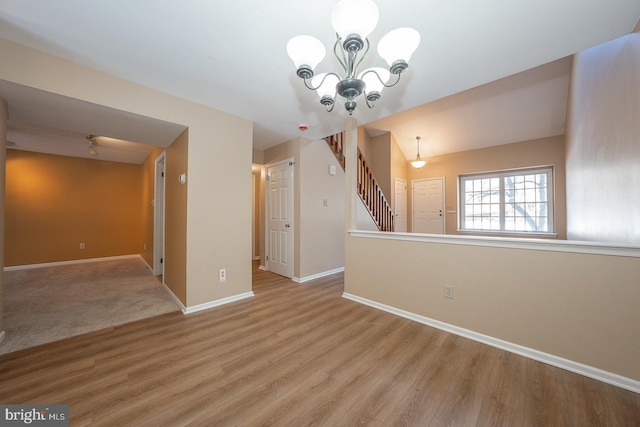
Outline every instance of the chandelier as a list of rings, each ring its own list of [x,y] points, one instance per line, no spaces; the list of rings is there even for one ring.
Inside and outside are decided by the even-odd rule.
[[[372,0],[340,0],[335,6],[332,12],[331,22],[336,34],[336,41],[333,48],[334,54],[341,66],[343,77],[333,72],[314,75],[314,69],[325,57],[325,46],[317,39],[308,35],[300,35],[292,38],[287,45],[287,52],[297,69],[297,75],[304,80],[304,84],[308,89],[317,91],[321,104],[325,106],[328,112],[333,110],[337,94],[346,99],[345,107],[351,116],[357,105],[356,98],[363,94],[368,108],[373,108],[376,101],[380,99],[382,90],[386,87],[393,87],[399,82],[401,73],[406,70],[411,56],[420,43],[420,34],[412,28],[399,28],[391,31],[382,37],[378,45],[378,54],[388,63],[389,69],[378,67],[366,69],[358,74],[358,68],[369,50],[368,36],[374,29],[378,21],[378,8]]]

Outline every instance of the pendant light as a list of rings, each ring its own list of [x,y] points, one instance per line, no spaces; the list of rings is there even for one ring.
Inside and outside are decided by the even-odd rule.
[[[418,169],[422,167],[426,164],[426,161],[422,160],[421,159],[419,149],[419,144],[421,139],[420,135],[416,137],[417,145],[417,156],[415,160],[411,162],[411,164],[414,168]]]

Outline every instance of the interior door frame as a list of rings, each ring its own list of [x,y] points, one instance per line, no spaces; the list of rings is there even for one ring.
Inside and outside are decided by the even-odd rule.
[[[166,184],[166,152],[162,152],[155,160],[154,167],[154,197],[153,201],[154,213],[153,267],[153,275],[164,275],[164,265],[163,261],[165,250],[164,238],[165,234],[165,206]]]
[[[294,213],[295,196],[294,189],[294,170],[295,162],[293,157],[284,160],[268,164],[264,166],[265,174],[265,210],[264,219],[265,241],[265,257],[264,266],[266,271],[270,271],[269,267],[270,253],[269,220],[269,212],[270,195],[268,178],[269,180],[269,169],[287,164],[290,166],[288,174],[290,174],[289,178],[291,198],[290,208],[291,230],[289,241],[289,261],[290,269],[288,277],[292,279],[293,275],[295,258],[294,253],[294,235],[296,228]]]

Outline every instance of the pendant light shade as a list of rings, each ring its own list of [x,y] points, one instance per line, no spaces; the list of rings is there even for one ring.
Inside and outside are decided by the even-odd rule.
[[[412,55],[417,48],[420,42],[420,35],[415,29],[403,27],[393,30],[386,34],[380,41],[378,45],[378,54],[391,66],[398,61],[408,63]]]
[[[326,52],[324,45],[316,38],[308,35],[301,35],[291,38],[287,45],[287,53],[297,69],[303,66],[308,67],[311,71],[324,59]]]

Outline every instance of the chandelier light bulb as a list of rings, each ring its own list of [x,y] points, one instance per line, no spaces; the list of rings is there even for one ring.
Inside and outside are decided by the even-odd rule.
[[[287,45],[287,52],[297,69],[306,66],[312,72],[318,64],[320,62],[324,59],[326,51],[324,46],[317,38],[306,35],[299,35],[290,39]]]
[[[420,34],[415,30],[411,28],[403,27],[391,31],[384,36],[380,41],[378,45],[378,53],[388,64],[391,67],[399,61],[408,63],[412,55],[417,48],[420,42]]]
[[[348,38],[348,36],[356,34],[364,41],[375,28],[378,22],[379,14],[377,5],[371,0],[340,0],[333,9],[331,19],[332,25],[336,33],[344,40]]]

